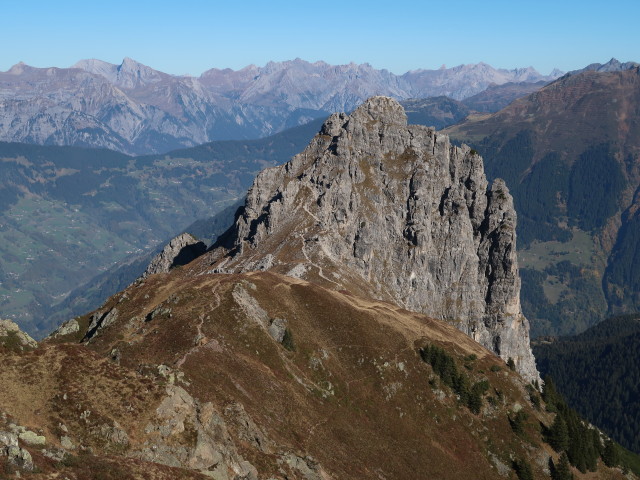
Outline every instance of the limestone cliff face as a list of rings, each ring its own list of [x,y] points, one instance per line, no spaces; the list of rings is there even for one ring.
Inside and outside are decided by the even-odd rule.
[[[529,325],[521,310],[519,298],[520,286],[516,254],[516,216],[512,199],[504,182],[498,179],[489,188],[480,156],[466,146],[452,146],[448,137],[423,126],[408,125],[401,105],[388,97],[373,97],[350,115],[333,114],[307,148],[285,165],[263,171],[257,178],[248,194],[245,207],[235,224],[209,255],[212,271],[231,272],[270,269],[348,289],[364,285],[372,295],[449,322],[506,360],[513,358],[520,373],[530,380],[539,377],[529,343]]]

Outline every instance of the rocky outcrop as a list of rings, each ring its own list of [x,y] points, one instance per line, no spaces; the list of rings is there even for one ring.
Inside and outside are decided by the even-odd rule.
[[[23,350],[29,348],[36,348],[38,345],[34,339],[26,333],[21,330],[17,324],[10,320],[0,320],[0,345],[10,349]]]
[[[24,437],[24,433],[17,434],[16,432],[0,431],[0,456],[6,456],[9,463],[25,471],[32,471],[34,466],[31,454],[25,449],[20,447],[18,440],[29,443]],[[32,432],[28,432],[35,436],[44,440],[44,437],[38,436]]]
[[[88,341],[96,335],[101,330],[114,323],[117,319],[119,314],[118,309],[115,307],[107,311],[97,311],[90,316],[89,320],[90,322],[85,335],[82,341]]]
[[[47,336],[47,338],[56,338],[63,337],[68,335],[72,335],[80,330],[80,325],[76,319],[69,319],[60,325],[57,329]]]
[[[200,404],[181,387],[168,386],[167,395],[156,411],[157,423],[151,423],[146,427],[145,432],[148,438],[141,452],[135,455],[145,460],[172,466],[181,466],[202,471],[213,478],[223,480],[257,480],[257,471],[253,465],[244,459],[238,452],[223,417],[216,411],[211,403]],[[260,438],[264,435],[252,424],[257,429],[251,433],[251,438]]]
[[[539,378],[529,344],[529,325],[521,310],[519,298],[520,284],[516,254],[516,216],[511,195],[503,181],[497,179],[489,188],[481,157],[467,146],[453,147],[448,137],[425,127],[407,124],[405,112],[397,102],[387,97],[373,97],[351,114],[333,114],[305,150],[285,165],[263,171],[257,178],[248,194],[243,212],[209,255],[212,272],[234,272],[270,269],[345,289],[364,283],[373,295],[450,322],[504,359],[513,358],[520,373],[530,380]]]
[[[172,268],[186,264],[201,255],[206,251],[206,245],[188,233],[184,233],[172,239],[164,248],[164,249],[153,258],[142,276],[144,278],[150,275],[160,273],[166,273]]]

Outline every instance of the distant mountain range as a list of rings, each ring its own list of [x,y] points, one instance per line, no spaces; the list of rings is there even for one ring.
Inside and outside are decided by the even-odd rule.
[[[109,148],[127,154],[159,153],[217,140],[259,138],[340,111],[350,111],[367,98],[374,95],[386,95],[398,99],[444,96],[459,100],[478,94],[491,86],[512,82],[528,84],[551,81],[563,73],[556,70],[545,77],[530,67],[510,70],[496,69],[483,63],[433,70],[414,70],[399,76],[385,70],[378,70],[367,64],[330,65],[323,62],[310,63],[302,60],[269,63],[263,67],[249,66],[237,71],[212,69],[197,77],[168,75],[126,57],[121,65],[116,65],[98,60],[83,60],[70,68],[36,68],[20,63],[0,75],[0,141]]]
[[[614,59],[604,65],[596,64],[563,77],[492,115],[470,116],[462,123],[445,129],[453,138],[472,145],[484,156],[488,177],[504,177],[513,195],[519,219],[518,227],[519,255],[523,281],[522,298],[525,313],[531,321],[533,336],[577,334],[610,314],[639,311],[640,307],[640,260],[638,253],[640,229],[640,65],[632,62],[621,63]]]

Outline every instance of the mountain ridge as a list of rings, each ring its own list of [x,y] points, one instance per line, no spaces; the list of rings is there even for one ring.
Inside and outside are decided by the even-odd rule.
[[[398,307],[270,272],[197,275],[192,264],[147,278],[110,299],[99,311],[80,317],[61,334],[19,354],[5,351],[0,337],[5,395],[0,397],[0,430],[38,431],[43,443],[38,447],[66,460],[55,465],[31,445],[20,443],[22,458],[30,458],[42,472],[74,472],[83,465],[95,466],[104,457],[118,460],[118,473],[133,461],[148,461],[151,472],[163,465],[232,480],[279,478],[301,480],[411,478],[418,472],[428,478],[454,479],[465,478],[493,479],[513,475],[513,457],[541,475],[559,455],[543,445],[538,423],[552,424],[552,414],[533,406],[531,398],[540,398],[524,381],[487,350],[450,325]],[[444,374],[422,359],[419,352],[425,346],[437,347],[478,391],[480,404],[474,414],[443,379]],[[526,414],[517,434],[510,425],[518,410]],[[613,479],[624,479],[620,471],[597,467]],[[78,345],[92,323],[95,334]],[[90,412],[79,419],[77,405]],[[289,334],[287,343],[280,335],[282,328]]]
[[[216,140],[262,137],[337,111],[350,111],[371,95],[384,94],[400,99],[446,95],[459,99],[478,93],[492,83],[498,84],[518,80],[536,81],[555,78],[541,75],[530,69],[494,69],[485,64],[465,65],[451,69],[414,71],[398,76],[386,70],[377,70],[367,64],[330,65],[324,62],[311,63],[301,60],[268,63],[263,67],[250,66],[237,71],[210,69],[198,77],[174,76],[153,69],[127,57],[119,66],[94,59],[80,61],[70,68],[37,68],[19,64],[0,74],[0,140],[47,144],[105,147],[129,154],[156,153]],[[74,82],[71,90],[64,84],[67,77]]]

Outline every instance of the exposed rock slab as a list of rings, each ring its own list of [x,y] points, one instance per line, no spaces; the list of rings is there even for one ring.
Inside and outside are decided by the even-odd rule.
[[[223,418],[215,410],[211,403],[200,404],[181,387],[171,386],[167,390],[167,396],[157,409],[158,423],[148,425],[145,431],[149,438],[139,456],[146,460],[172,466],[184,466],[201,471],[216,479],[223,480],[257,480],[257,470],[238,453]],[[192,445],[186,445],[176,439],[192,437]]]
[[[79,331],[80,327],[78,321],[75,319],[71,319],[66,321],[58,327],[55,331],[50,334],[47,338],[56,338],[65,336],[70,335]]]

